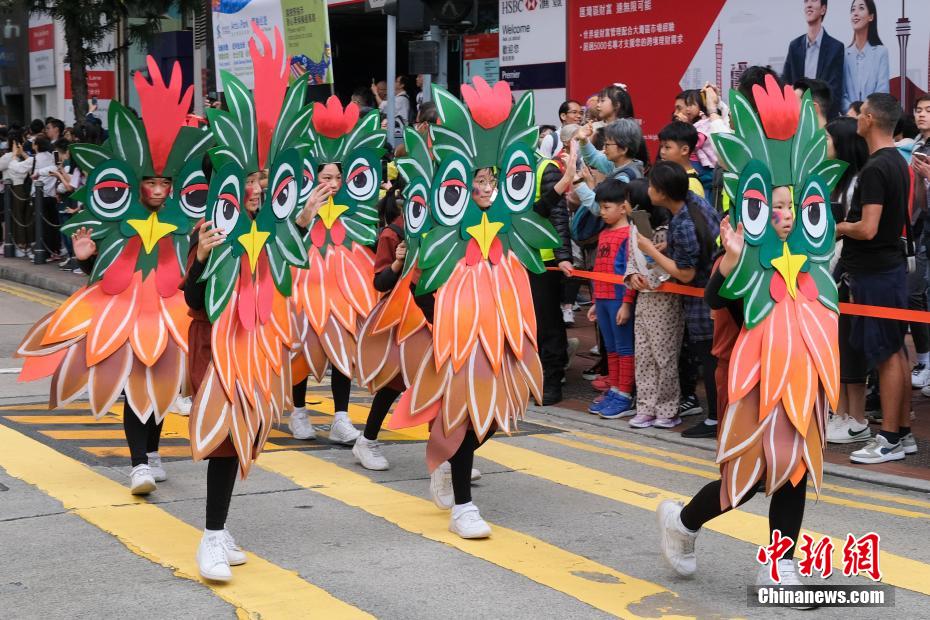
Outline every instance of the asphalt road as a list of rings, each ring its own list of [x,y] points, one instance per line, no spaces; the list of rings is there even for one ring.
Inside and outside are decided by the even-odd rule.
[[[144,502],[126,491],[128,464],[120,435],[121,406],[96,423],[78,402],[73,409],[50,413],[42,406],[48,383],[17,384],[12,353],[28,327],[59,300],[52,294],[0,282],[0,486],[0,618],[297,618],[383,617],[410,618],[785,617],[801,612],[748,607],[746,585],[755,582],[757,545],[767,542],[767,499],[760,497],[708,526],[697,539],[699,570],[694,579],[678,579],[659,557],[655,507],[664,498],[688,497],[717,475],[711,453],[633,433],[625,428],[596,426],[588,416],[557,410],[530,410],[521,435],[493,440],[479,450],[476,464],[484,474],[474,491],[475,501],[494,530],[489,541],[464,541],[447,532],[448,516],[429,502],[422,430],[385,435],[389,472],[369,472],[356,465],[349,449],[329,447],[324,435],[331,408],[326,386],[315,388],[312,397],[324,432],[315,442],[295,442],[282,428],[247,480],[237,485],[227,526],[251,556],[229,585],[205,584],[196,575],[194,552],[203,523],[206,466],[186,459],[186,420],[172,413],[166,425],[163,446],[169,478]],[[842,544],[847,534],[880,533],[882,580],[896,591],[894,610],[822,608],[814,613],[823,618],[927,617],[930,604],[929,526],[930,498],[924,493],[829,476],[819,501],[809,497],[804,525],[809,531],[832,536],[837,547],[832,578],[806,580],[810,584],[861,585],[872,581],[842,576]],[[358,426],[365,420],[365,399],[360,392],[350,415]]]

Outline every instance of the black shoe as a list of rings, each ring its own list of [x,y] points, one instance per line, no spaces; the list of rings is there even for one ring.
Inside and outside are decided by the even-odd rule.
[[[703,413],[700,403],[696,395],[692,394],[680,400],[679,404],[678,413],[679,417],[682,417],[692,415],[698,415]]]
[[[562,391],[560,386],[557,387],[544,388],[543,393],[543,399],[542,406],[552,406],[562,401]]]
[[[685,430],[681,434],[682,437],[691,438],[716,438],[718,425],[709,425],[703,420]]]
[[[596,364],[582,372],[582,378],[589,381],[596,379],[598,377],[606,374],[606,370],[602,364]]]

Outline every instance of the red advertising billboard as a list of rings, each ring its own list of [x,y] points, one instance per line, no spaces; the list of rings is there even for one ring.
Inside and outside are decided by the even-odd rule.
[[[805,76],[827,81],[833,100],[833,114],[843,113],[853,101],[860,100],[872,92],[891,92],[909,109],[918,93],[930,91],[930,3],[926,0],[876,0],[876,14],[864,16],[850,10],[850,2],[806,3],[801,0],[766,2],[758,0],[703,0],[696,5],[678,0],[632,0],[628,1],[576,0],[568,5],[567,84],[569,97],[582,101],[614,82],[625,84],[633,101],[636,114],[654,150],[656,133],[671,119],[675,95],[685,89],[701,88],[706,82],[714,83],[725,93],[736,86],[743,71],[751,65],[767,66],[791,82]],[[821,56],[815,66],[805,66],[806,40],[820,40]]]

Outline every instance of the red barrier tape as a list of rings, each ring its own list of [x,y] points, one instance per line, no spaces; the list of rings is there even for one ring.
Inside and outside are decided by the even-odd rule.
[[[840,313],[848,315],[897,320],[915,323],[925,323],[930,324],[930,312],[861,304],[849,303],[839,303]],[[665,282],[659,287],[658,291],[696,297],[703,297],[705,292],[702,288],[683,285],[675,283]],[[618,275],[578,270],[572,270],[572,277],[579,277],[614,284],[624,284],[623,277]],[[559,270],[555,267],[549,267],[548,270]]]

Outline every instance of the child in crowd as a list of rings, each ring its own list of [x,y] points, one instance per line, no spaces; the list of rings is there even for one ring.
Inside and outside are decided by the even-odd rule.
[[[699,173],[692,164],[692,160],[698,141],[698,133],[694,126],[689,123],[677,120],[665,126],[659,133],[658,137],[660,145],[659,155],[662,160],[676,163],[684,169],[688,176],[688,189],[703,199],[705,196],[704,187],[699,177]]]
[[[593,284],[594,302],[588,312],[589,320],[596,320],[604,341],[607,354],[609,391],[591,406],[588,411],[606,419],[615,419],[632,415],[632,393],[634,374],[634,360],[633,309],[636,292],[621,285],[594,280]],[[594,272],[623,276],[626,272],[630,231],[629,216],[632,210],[627,183],[613,179],[606,179],[596,188],[596,198],[605,227],[599,234],[594,267]]]
[[[716,423],[716,388],[714,375],[716,364],[711,352],[713,329],[709,309],[701,297],[684,297],[668,293],[651,292],[639,297],[636,308],[636,321],[646,323],[643,329],[637,329],[635,346],[639,358],[636,364],[637,414],[629,423],[636,428],[650,427],[672,428],[681,423],[678,411],[680,388],[678,380],[677,358],[686,324],[688,330],[689,346],[702,363],[711,431]],[[637,235],[637,250],[652,260],[678,283],[703,287],[709,278],[712,262],[714,242],[719,232],[719,216],[705,201],[688,190],[688,176],[680,165],[670,161],[661,161],[654,166],[649,175],[649,197],[654,206],[667,208],[672,214],[666,244],[655,244],[645,236]],[[656,286],[647,279],[646,274],[628,271],[627,284],[638,291],[651,291]]]

